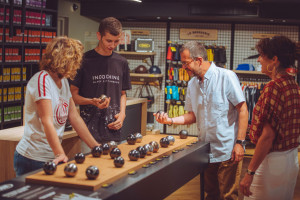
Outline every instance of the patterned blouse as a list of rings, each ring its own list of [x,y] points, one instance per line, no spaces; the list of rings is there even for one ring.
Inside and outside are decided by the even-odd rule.
[[[298,139],[300,132],[300,88],[296,82],[293,76],[286,75],[279,78],[271,81],[265,86],[259,99],[257,103],[254,108],[253,112],[252,123],[250,129],[250,137],[251,141],[255,144],[257,143],[260,136],[261,136],[264,124],[267,122],[269,123],[275,132],[276,136],[273,144],[272,151],[284,151],[298,147],[299,144]]]

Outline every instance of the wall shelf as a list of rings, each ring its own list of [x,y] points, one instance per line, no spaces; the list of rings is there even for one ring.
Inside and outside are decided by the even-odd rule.
[[[268,76],[259,71],[251,71],[237,70],[231,70],[237,74],[241,74],[254,75],[259,75]]]
[[[146,74],[134,73],[130,73],[131,80],[131,84],[136,85],[144,85],[159,86],[161,89],[162,85],[163,75],[161,74]]]
[[[0,24],[0,28],[2,28],[2,39],[0,42],[2,60],[0,62],[0,71],[2,76],[10,76],[8,80],[16,80],[12,78],[15,74],[20,76],[20,81],[12,81],[8,82],[5,80],[0,81],[0,98],[2,101],[0,104],[0,129],[8,128],[15,126],[19,126],[23,124],[23,110],[25,94],[25,88],[29,80],[35,73],[39,71],[38,66],[39,62],[27,62],[26,56],[32,56],[30,55],[25,55],[25,51],[33,49],[37,50],[38,54],[34,60],[39,60],[42,56],[41,54],[46,46],[46,41],[49,41],[49,34],[46,38],[43,31],[51,33],[51,36],[56,37],[57,29],[57,14],[58,0],[41,0],[42,3],[46,3],[46,8],[38,7],[33,7],[26,5],[27,1],[23,0],[21,5],[9,4],[2,2],[1,1],[0,6],[5,11],[12,9],[13,13],[15,10],[22,11],[19,17],[23,23],[15,23],[17,20],[10,21],[7,16]],[[26,24],[26,20],[35,15],[26,15],[27,10],[33,13],[40,14],[38,19],[36,18],[35,24]],[[20,56],[15,60],[18,62],[6,62],[14,59],[8,58],[9,54],[6,55],[7,49],[17,49],[14,56]],[[51,26],[45,26],[44,21],[45,19],[43,15],[44,14],[53,16]],[[14,113],[20,114],[17,119],[13,116],[7,116],[7,109],[18,110]],[[35,40],[29,40],[31,30],[37,32],[30,38]],[[28,34],[21,34],[28,30]],[[8,36],[12,30],[13,35]],[[37,43],[31,43],[29,42],[37,41]],[[11,4],[14,0],[10,0]],[[16,71],[13,71],[14,67]]]
[[[153,64],[154,66],[154,57],[156,54],[156,52],[142,52],[126,51],[116,51],[116,53],[117,53],[124,56],[125,57],[129,59],[135,59],[140,58],[138,59],[144,60],[146,58],[150,58],[152,66]]]

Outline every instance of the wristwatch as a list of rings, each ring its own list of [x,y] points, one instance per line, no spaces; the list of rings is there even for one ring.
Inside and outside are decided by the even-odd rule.
[[[241,145],[243,148],[245,153],[246,140],[236,140],[236,143]]]
[[[255,171],[250,171],[252,170],[247,169],[247,174],[253,176],[255,173]]]

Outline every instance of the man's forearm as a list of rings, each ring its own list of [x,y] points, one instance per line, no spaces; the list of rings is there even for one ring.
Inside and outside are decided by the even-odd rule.
[[[247,128],[248,126],[248,113],[247,106],[245,102],[243,102],[240,107],[239,105],[237,108],[239,116],[238,119],[238,132],[237,139],[240,140],[245,140]]]
[[[73,99],[75,103],[75,104],[82,105],[86,105],[93,104],[92,101],[92,99],[83,97],[79,95],[73,95]]]
[[[124,115],[124,119],[126,115],[125,110],[126,112],[126,99],[127,101],[126,93],[121,95],[120,104],[120,114]]]
[[[196,118],[193,112],[188,112],[190,113],[187,113],[178,117],[172,118],[173,119],[169,121],[171,121],[171,124],[173,120],[173,124],[182,125],[191,124],[196,122]]]

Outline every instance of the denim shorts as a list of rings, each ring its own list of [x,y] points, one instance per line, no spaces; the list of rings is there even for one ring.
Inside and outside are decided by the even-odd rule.
[[[16,151],[15,150],[14,157],[14,170],[16,174],[16,176],[20,176],[26,173],[42,168],[44,164],[44,162],[33,160],[25,157],[20,154]]]

